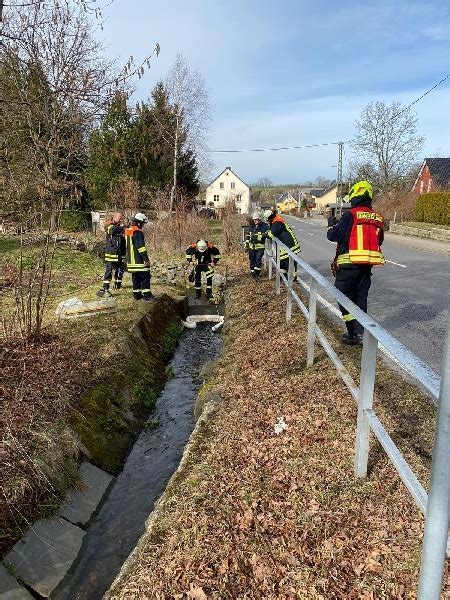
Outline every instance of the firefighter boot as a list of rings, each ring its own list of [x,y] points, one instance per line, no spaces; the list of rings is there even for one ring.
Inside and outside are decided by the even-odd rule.
[[[103,287],[95,294],[99,297],[106,297],[111,296],[111,293],[109,291],[109,282],[105,282],[103,285]]]
[[[347,334],[346,332],[341,338],[342,343],[346,345],[362,345],[362,336],[358,333],[356,320],[346,321]]]

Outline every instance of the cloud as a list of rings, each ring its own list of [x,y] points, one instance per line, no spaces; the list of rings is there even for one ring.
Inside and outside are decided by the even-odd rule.
[[[316,0],[312,3],[304,0],[229,0],[225,3],[206,0],[173,0],[169,3],[145,3],[138,0],[118,0],[106,10],[109,16],[103,33],[113,55],[121,55],[124,63],[131,53],[138,59],[144,58],[157,40],[161,45],[161,55],[137,84],[136,97],[147,98],[157,80],[164,78],[177,53],[182,53],[192,68],[198,69],[206,80],[215,110],[210,147],[221,148],[268,147],[345,140],[353,136],[353,125],[365,104],[373,100],[403,100],[406,105],[441,79],[447,69],[450,52],[450,4],[435,0],[381,0],[355,4],[355,0]],[[313,178],[319,174],[334,176],[337,152],[334,146],[320,149],[250,155],[213,155],[218,169],[232,162],[243,178],[252,181],[263,175],[277,181]],[[450,124],[447,108],[450,103],[448,82],[414,107],[418,114],[421,129],[427,136],[427,152],[439,147],[449,154]]]
[[[278,105],[267,111],[238,111],[228,119],[217,121],[213,131],[211,147],[217,149],[238,149],[261,148],[343,141],[351,139],[354,134],[354,124],[366,104],[375,99],[370,95],[354,96],[337,96]],[[278,183],[302,181],[322,175],[333,178],[336,172],[337,150],[337,146],[325,146],[317,148],[250,154],[212,154],[218,170],[231,163],[235,170],[246,180],[252,182],[265,175]],[[413,107],[418,115],[420,133],[426,136],[423,156],[433,154],[439,147],[444,155],[450,156],[450,127],[447,108],[450,104],[450,85],[430,95]],[[405,106],[423,93],[423,88],[399,94],[386,93],[376,98],[387,103],[400,99]],[[350,147],[345,145],[346,159],[350,154]]]

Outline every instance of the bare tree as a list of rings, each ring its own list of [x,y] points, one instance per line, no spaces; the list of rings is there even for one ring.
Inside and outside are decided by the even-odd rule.
[[[372,173],[374,185],[383,193],[402,186],[403,179],[417,159],[424,143],[424,137],[418,134],[418,121],[416,116],[409,107],[404,108],[401,102],[393,102],[389,106],[382,102],[371,102],[364,109],[361,114],[360,120],[355,123],[357,132],[352,145],[354,155],[352,163],[354,171],[363,170]]]
[[[186,141],[186,148],[194,154],[199,169],[199,173],[204,179],[211,167],[208,151],[208,139],[211,120],[211,108],[209,94],[204,79],[198,71],[191,71],[183,56],[179,53],[167,76],[165,84],[169,94],[169,99],[176,109],[176,120],[175,129],[171,136],[173,141],[174,153],[174,174],[170,200],[170,211],[173,208],[177,185],[177,165],[180,149],[180,138],[181,128],[185,125],[187,134]]]
[[[267,177],[259,178],[255,185],[257,187],[265,188],[272,187],[273,185],[273,183],[271,179]]]
[[[1,63],[5,92],[2,121],[8,123],[4,136],[5,150],[2,168],[10,201],[21,224],[40,206],[50,215],[50,225],[32,273],[25,273],[21,261],[16,296],[17,316],[22,336],[40,335],[46,300],[52,276],[52,263],[55,250],[55,240],[51,241],[50,232],[58,229],[59,213],[65,202],[78,195],[82,180],[82,166],[85,160],[85,143],[92,121],[105,104],[114,80],[109,66],[102,58],[100,45],[94,39],[89,21],[82,4],[63,0],[53,0],[48,3],[23,3],[16,1],[8,5],[4,18],[5,38]]]

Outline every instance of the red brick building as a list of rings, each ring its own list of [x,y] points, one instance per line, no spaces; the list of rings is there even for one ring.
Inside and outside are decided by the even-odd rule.
[[[446,190],[450,190],[450,158],[426,158],[423,163],[412,189],[412,191],[420,194],[435,191]]]

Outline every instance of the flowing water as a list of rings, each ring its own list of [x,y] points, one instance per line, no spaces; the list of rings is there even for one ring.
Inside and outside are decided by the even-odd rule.
[[[211,324],[205,324],[183,333],[178,347],[170,364],[175,375],[166,385],[150,418],[154,422],[159,421],[159,426],[153,430],[144,430],[135,443],[121,473],[117,477],[104,504],[88,530],[76,565],[54,596],[61,600],[69,599],[94,600],[101,598],[113,582],[126,558],[134,548],[145,529],[145,522],[152,510],[155,502],[161,495],[169,479],[179,464],[183,451],[195,424],[193,415],[195,399],[201,383],[199,373],[204,363],[217,357],[220,346],[220,335],[211,331]]]

